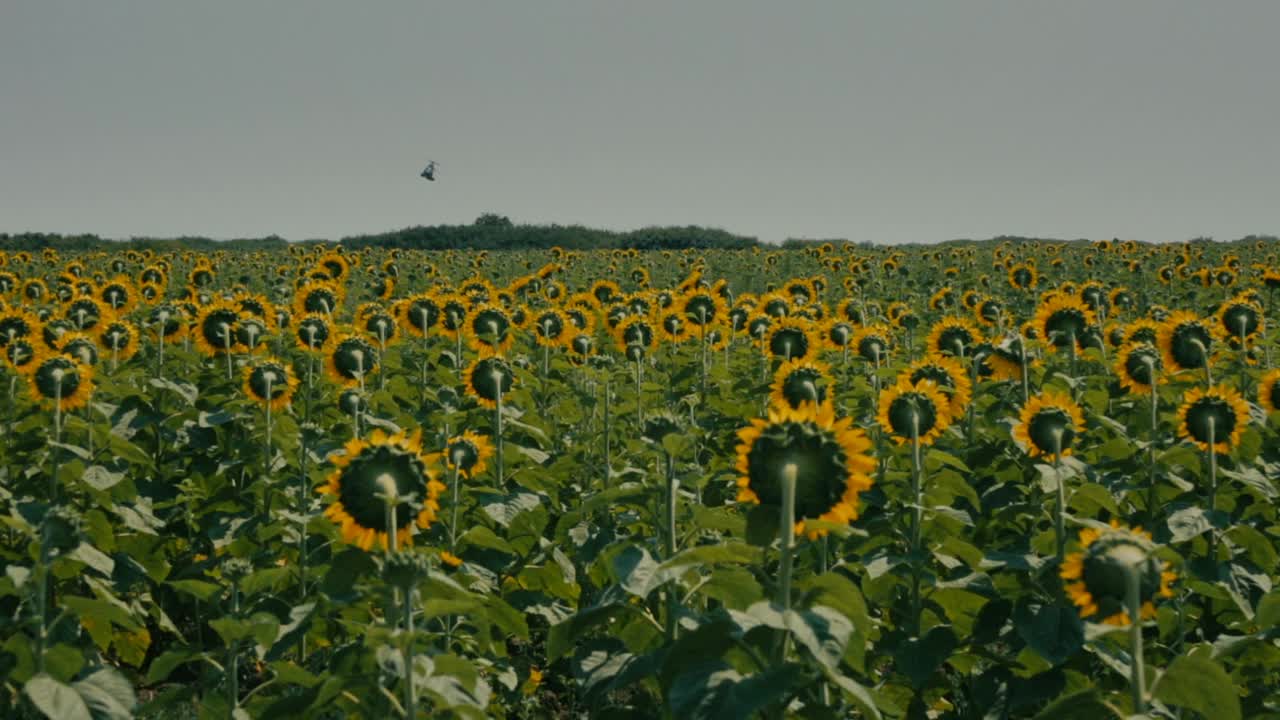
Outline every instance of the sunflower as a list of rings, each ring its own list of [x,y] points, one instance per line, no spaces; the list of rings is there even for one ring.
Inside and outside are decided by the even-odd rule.
[[[327,281],[313,280],[300,287],[295,294],[293,306],[294,314],[300,316],[312,313],[328,315],[334,314],[341,305],[343,297],[341,286]]]
[[[207,355],[216,356],[229,352],[236,346],[236,328],[241,318],[241,313],[235,305],[222,301],[217,301],[201,308],[195,320],[193,331],[197,347]]]
[[[317,261],[317,268],[322,270],[328,278],[340,282],[345,278],[350,269],[350,264],[344,256],[337,252],[328,252]]]
[[[1150,393],[1154,384],[1158,381],[1163,365],[1162,355],[1154,345],[1148,343],[1130,342],[1123,347],[1117,355],[1114,368],[1122,387],[1131,393],[1141,395]]]
[[[1089,328],[1095,324],[1096,320],[1093,311],[1088,304],[1077,296],[1059,291],[1042,301],[1037,311],[1033,322],[1039,338],[1043,339],[1053,349],[1065,349],[1075,345],[1077,350],[1082,348]]]
[[[1029,290],[1033,289],[1037,286],[1039,279],[1039,275],[1034,265],[1028,264],[1015,265],[1009,268],[1008,273],[1008,281],[1011,287],[1022,290]]]
[[[896,384],[882,390],[878,399],[877,423],[900,445],[911,442],[914,433],[921,445],[929,445],[941,435],[950,424],[950,406],[946,397],[932,380],[923,380],[913,383],[905,375],[899,377]]]
[[[928,304],[929,309],[938,312],[944,312],[955,307],[956,303],[955,292],[948,286],[944,286],[935,292],[929,299]]]
[[[793,532],[803,533],[806,519],[837,523],[847,523],[857,518],[859,505],[858,493],[871,489],[875,460],[870,456],[871,440],[847,418],[838,419],[830,402],[819,405],[808,403],[797,409],[785,405],[771,407],[767,418],[751,420],[750,425],[738,431],[737,462],[738,502],[779,506],[782,502],[782,476],[788,466],[795,469],[795,506],[797,521]],[[823,534],[816,530],[811,537]]]
[[[598,307],[603,307],[617,300],[622,294],[620,287],[614,281],[602,279],[597,281],[591,286],[590,295],[594,300]]]
[[[1164,356],[1166,366],[1173,371],[1193,370],[1204,368],[1211,360],[1210,352],[1216,335],[1217,326],[1199,318],[1196,314],[1188,311],[1175,311],[1161,325],[1157,334],[1157,342]]]
[[[632,347],[637,347],[646,352],[650,351],[656,346],[657,338],[652,326],[646,319],[639,317],[629,317],[616,326],[613,332],[615,344],[619,350],[625,353]]]
[[[1228,300],[1220,308],[1218,316],[1220,334],[1236,344],[1246,343],[1263,331],[1264,324],[1262,306],[1255,301],[1246,297],[1242,294]]]
[[[441,312],[440,319],[441,333],[450,339],[456,339],[464,330],[470,307],[465,298],[460,295],[443,295],[438,298]]]
[[[32,278],[23,282],[20,293],[21,297],[27,301],[32,302],[41,302],[48,296],[49,290],[44,281],[38,278]]]
[[[41,329],[41,322],[36,315],[20,307],[6,309],[0,308],[0,349],[15,340],[32,336]]]
[[[99,322],[106,312],[105,306],[92,297],[77,297],[70,302],[63,308],[63,317],[74,323],[78,330],[90,330]]]
[[[1160,323],[1155,320],[1147,318],[1140,318],[1128,324],[1124,329],[1124,339],[1121,344],[1136,342],[1154,345],[1158,345],[1158,338]]]
[[[910,384],[916,384],[923,380],[933,381],[938,388],[950,401],[950,414],[953,421],[961,417],[971,400],[972,384],[963,365],[956,358],[940,355],[934,355],[915,362],[902,372]]]
[[[566,341],[571,325],[569,320],[563,312],[554,308],[541,311],[533,318],[533,328],[537,344],[541,346],[548,346],[553,347],[562,345]]]
[[[188,282],[191,286],[199,288],[209,286],[214,282],[215,276],[214,270],[207,265],[197,265],[192,269],[188,275]]]
[[[971,354],[974,347],[982,342],[982,333],[973,323],[966,318],[957,316],[950,316],[942,319],[933,326],[926,341],[926,348],[930,354],[964,356]]]
[[[302,318],[298,323],[295,330],[295,338],[297,346],[301,349],[309,351],[318,351],[326,345],[332,334],[329,316],[318,313],[311,313]]]
[[[493,446],[486,437],[467,430],[460,435],[449,439],[445,446],[443,456],[446,467],[457,470],[463,477],[471,478],[481,474],[485,470],[487,460],[494,454]]]
[[[132,324],[122,320],[114,320],[100,326],[96,336],[103,348],[113,353],[116,360],[122,362],[130,359],[138,352],[138,331]]]
[[[1190,441],[1202,451],[1209,452],[1211,440],[1213,449],[1216,453],[1227,454],[1239,443],[1240,437],[1249,420],[1249,409],[1247,403],[1236,389],[1223,385],[1218,385],[1206,389],[1195,388],[1187,393],[1178,411],[1178,436]]]
[[[841,320],[833,317],[822,325],[822,338],[827,348],[831,350],[840,351],[850,347],[857,333],[857,327],[849,321]]]
[[[830,367],[821,362],[807,359],[793,359],[781,365],[774,375],[770,395],[772,405],[797,408],[806,403],[824,403],[827,398],[827,387],[832,382],[829,375]]]
[[[998,300],[990,298],[984,298],[978,300],[973,307],[973,313],[976,320],[981,323],[988,326],[996,325],[1000,320],[1003,314],[1003,306]]]
[[[855,334],[852,344],[859,357],[869,362],[881,363],[888,358],[891,345],[892,332],[888,327],[878,324],[864,326]]]
[[[243,369],[243,388],[246,396],[261,404],[269,404],[273,411],[281,409],[289,404],[299,382],[288,365],[272,357],[268,357],[248,363]]]
[[[28,338],[17,338],[3,347],[4,361],[17,372],[25,372],[40,354],[41,350]]]
[[[1067,582],[1065,590],[1072,603],[1078,607],[1082,618],[1093,618],[1105,624],[1127,626],[1132,622],[1127,610],[1128,572],[1139,572],[1140,619],[1149,619],[1155,616],[1154,599],[1173,597],[1170,585],[1177,578],[1167,565],[1154,556],[1155,547],[1149,534],[1138,528],[1130,529],[1113,520],[1110,528],[1085,528],[1078,533],[1081,550],[1066,556],[1059,571],[1060,577]]]
[[[781,361],[786,361],[814,356],[820,351],[822,344],[812,322],[801,318],[787,316],[780,319],[768,328],[763,349],[767,355]]]
[[[57,349],[61,353],[69,355],[86,365],[93,366],[97,364],[100,356],[97,344],[92,337],[84,333],[69,332],[60,337],[60,343]]]
[[[661,310],[657,317],[657,324],[662,341],[672,344],[677,344],[689,339],[691,335],[691,329],[688,322],[686,313],[681,310],[673,308]]]
[[[482,353],[465,371],[466,393],[474,397],[481,406],[495,410],[499,396],[504,396],[511,391],[514,383],[514,373],[505,359],[499,355]]]
[[[1071,446],[1078,434],[1084,433],[1084,412],[1069,395],[1048,390],[1030,399],[1019,415],[1017,424],[1013,428],[1013,437],[1027,452],[1032,458],[1044,456],[1051,460],[1055,459],[1053,454],[1061,449],[1063,456],[1071,454]]]
[[[343,386],[350,387],[360,384],[364,378],[376,371],[379,360],[378,351],[364,336],[348,333],[333,336],[324,350],[327,374],[336,382]]]
[[[368,440],[353,439],[344,446],[344,452],[332,458],[335,468],[324,485],[317,488],[319,493],[334,496],[334,501],[324,510],[324,515],[340,527],[342,539],[365,550],[371,549],[376,542],[386,549],[389,545],[387,504],[394,503],[396,540],[399,547],[412,544],[413,527],[428,529],[440,510],[438,497],[447,488],[437,480],[435,465],[437,457],[423,454],[419,433],[409,436],[403,433],[389,435],[375,429]]]
[[[268,329],[266,321],[254,315],[242,314],[234,329],[235,343],[251,352],[256,352],[266,341],[268,334]]]
[[[1280,369],[1275,369],[1265,374],[1260,381],[1259,388],[1259,397],[1260,405],[1270,413],[1280,412]]]
[[[57,405],[64,412],[85,406],[92,391],[92,368],[73,356],[42,351],[23,367],[27,375],[31,396],[42,403]]]
[[[381,348],[391,344],[399,338],[399,327],[394,314],[381,307],[377,307],[366,313],[360,320],[360,329],[373,340],[377,341]]]

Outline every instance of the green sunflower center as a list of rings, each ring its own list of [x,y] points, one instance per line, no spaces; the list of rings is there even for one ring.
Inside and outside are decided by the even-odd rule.
[[[785,465],[794,464],[797,470],[795,495],[797,518],[816,518],[841,501],[848,473],[846,453],[830,433],[809,422],[785,422],[768,426],[752,444],[747,459],[749,485],[762,504],[776,506],[782,503],[782,475]]]
[[[1070,448],[1074,439],[1074,430],[1071,416],[1065,410],[1055,407],[1047,407],[1039,411],[1029,420],[1027,430],[1030,440],[1042,453],[1051,454],[1057,453],[1058,449],[1065,450]]]
[[[908,438],[912,437],[913,423],[918,437],[922,437],[929,433],[937,423],[938,409],[929,397],[921,393],[907,392],[893,399],[887,413],[892,430],[897,435]]]
[[[1210,443],[1210,423],[1212,423],[1212,442],[1216,444],[1228,441],[1236,427],[1236,416],[1229,403],[1219,397],[1207,396],[1199,399],[1186,410],[1186,429],[1195,440],[1202,443]]]
[[[73,395],[79,389],[81,382],[80,374],[75,363],[67,358],[57,357],[45,361],[35,370],[34,375],[35,385],[42,396],[51,399],[61,398],[65,399]]]

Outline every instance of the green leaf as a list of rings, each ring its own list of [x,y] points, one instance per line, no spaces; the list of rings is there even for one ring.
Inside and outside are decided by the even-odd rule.
[[[43,673],[39,673],[26,682],[22,691],[44,715],[52,720],[93,720],[88,706],[79,693],[70,686],[62,683]]]
[[[1192,506],[1176,511],[1169,515],[1167,523],[1172,535],[1170,540],[1175,543],[1185,542],[1207,531],[1212,527],[1210,521],[1204,510],[1200,507]]]
[[[927,685],[935,670],[948,660],[958,644],[955,634],[949,626],[935,626],[928,631],[923,638],[911,638],[902,643],[895,654],[895,661],[898,669],[908,678],[913,688],[922,689]]]
[[[582,610],[565,620],[552,626],[548,631],[546,649],[548,663],[558,659],[574,646],[587,632],[600,625],[612,623],[621,615],[640,611],[628,604],[614,602],[592,607]]]
[[[763,547],[769,547],[779,537],[780,513],[778,507],[769,505],[755,505],[747,512],[746,539],[750,544]]]
[[[181,580],[171,581],[166,584],[179,591],[193,596],[202,601],[207,601],[220,594],[222,590],[222,587],[214,583],[201,580],[190,579],[186,580]]]
[[[1060,697],[1051,703],[1035,716],[1035,720],[1097,720],[1107,716],[1116,717],[1114,710],[1104,701],[1096,688],[1090,687]]]
[[[1186,707],[1215,720],[1239,720],[1241,713],[1239,698],[1230,678],[1219,664],[1203,657],[1183,656],[1177,658],[1156,681],[1152,688],[1152,696],[1171,705]]]
[[[1084,642],[1083,626],[1076,609],[1052,605],[1042,605],[1019,603],[1015,609],[1013,619],[1019,634],[1027,645],[1051,664],[1056,665],[1063,663],[1078,651]]]
[[[517,555],[516,550],[505,540],[499,537],[489,527],[478,525],[469,530],[460,537],[461,542],[468,545],[496,550],[511,555]]]
[[[149,684],[154,684],[164,681],[178,667],[185,663],[200,659],[203,655],[195,650],[187,649],[175,649],[166,651],[151,661],[145,681]]]
[[[101,668],[80,681],[75,682],[72,686],[87,705],[95,719],[120,720],[130,720],[133,716],[133,711],[137,704],[136,695],[128,680],[118,671],[113,668]]]

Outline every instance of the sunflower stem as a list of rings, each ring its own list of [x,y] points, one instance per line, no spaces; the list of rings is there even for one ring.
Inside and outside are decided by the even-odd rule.
[[[665,523],[666,537],[666,559],[673,558],[677,550],[676,524],[679,481],[676,479],[674,461],[671,453],[664,450],[666,483]],[[676,618],[678,603],[675,584],[671,582],[665,590],[667,610],[666,615],[666,635],[668,643],[676,639]]]
[[[1133,564],[1125,568],[1126,590],[1126,601],[1130,624],[1130,649],[1131,653],[1130,682],[1135,714],[1144,715],[1146,711],[1145,674],[1142,630],[1140,590],[1141,570]]]
[[[497,390],[496,395],[494,427],[495,431],[495,457],[496,479],[498,487],[502,487],[504,483],[504,453],[503,430],[503,404],[502,379],[500,373],[495,373]]]
[[[62,379],[61,370],[54,372],[55,384],[54,425],[54,439],[55,447],[51,448],[51,462],[52,468],[49,481],[51,503],[57,503],[60,488],[58,481],[58,476],[60,461],[60,448],[62,429]]]
[[[1158,436],[1158,401],[1157,382],[1153,359],[1146,357],[1145,362],[1151,375],[1150,407],[1151,427],[1148,456],[1149,476],[1148,497],[1147,501],[1148,527],[1155,527],[1156,517],[1157,487],[1156,460],[1156,447]]]
[[[1054,463],[1056,491],[1056,498],[1054,514],[1054,521],[1057,565],[1061,566],[1065,557],[1066,537],[1064,513],[1065,507],[1065,484],[1062,474],[1061,456],[1064,430],[1060,428],[1054,428],[1052,432],[1054,447]]]
[[[604,490],[608,489],[611,483],[611,407],[610,374],[606,371],[604,375],[604,414],[603,418],[604,430],[604,476],[603,480]]]
[[[1207,450],[1209,471],[1208,513],[1210,517],[1209,540],[1209,552],[1208,556],[1212,566],[1216,569],[1217,559],[1217,534],[1213,517],[1216,507],[1217,473],[1215,425],[1215,418],[1211,414],[1207,419],[1208,446]]]
[[[919,555],[922,531],[922,479],[923,469],[921,459],[921,445],[919,433],[920,416],[913,405],[911,415],[912,469],[910,477],[911,481],[912,507],[910,542],[912,577],[911,602],[913,636],[920,637],[922,606],[920,594],[920,560]]]
[[[798,468],[794,463],[788,463],[782,467],[781,488],[781,503],[779,535],[781,557],[776,601],[784,615],[790,612],[795,526],[795,497]],[[789,642],[789,633],[784,629],[775,648],[774,664],[779,667],[785,660]]]

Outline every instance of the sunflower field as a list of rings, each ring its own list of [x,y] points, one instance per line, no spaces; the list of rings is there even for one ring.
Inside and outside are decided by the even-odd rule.
[[[1280,718],[1280,332],[1280,243],[990,242],[893,248],[828,243],[799,249],[428,251],[308,244],[277,251],[12,251],[0,254],[0,549],[0,716],[18,718],[981,718]]]

